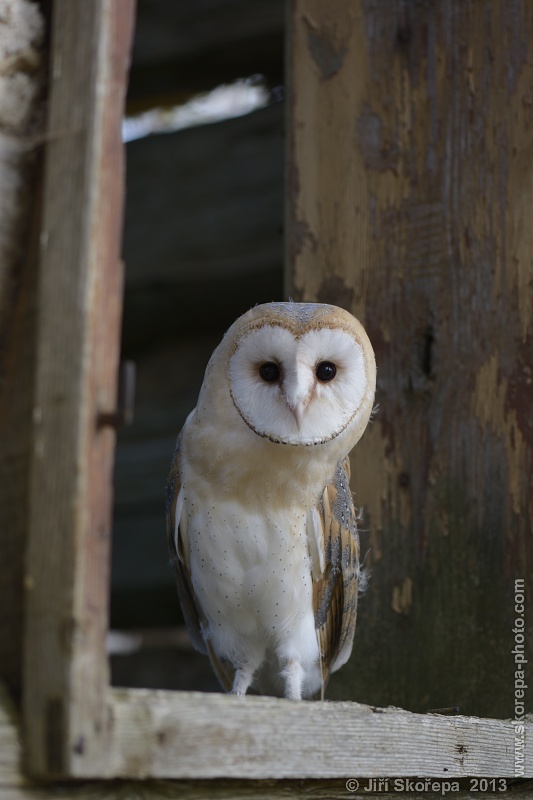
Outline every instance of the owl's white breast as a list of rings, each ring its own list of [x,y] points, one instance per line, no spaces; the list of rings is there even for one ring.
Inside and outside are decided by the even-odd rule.
[[[257,510],[244,503],[218,496],[206,482],[190,474],[185,488],[182,516],[182,529],[186,527],[191,574],[195,593],[208,623],[207,634],[218,655],[240,663],[249,659],[261,661],[265,651],[297,658],[309,668],[319,658],[312,603],[312,581],[305,525],[305,510],[264,508]]]

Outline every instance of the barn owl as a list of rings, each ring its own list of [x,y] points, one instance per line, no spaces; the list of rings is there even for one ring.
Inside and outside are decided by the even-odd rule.
[[[178,438],[167,488],[167,527],[170,552],[183,612],[192,643],[208,656],[223,687],[234,694],[246,694],[248,689],[292,699],[323,697],[329,674],[343,665],[351,654],[355,626],[359,575],[359,548],[354,507],[349,486],[349,453],[364,432],[373,408],[376,372],[373,350],[362,325],[350,313],[331,305],[289,302],[259,305],[240,317],[229,329],[209,361],[196,408],[191,412]]]

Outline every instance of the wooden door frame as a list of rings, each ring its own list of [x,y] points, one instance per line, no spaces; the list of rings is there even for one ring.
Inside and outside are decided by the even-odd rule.
[[[116,403],[123,274],[119,255],[123,202],[122,148],[120,130],[134,15],[134,0],[54,0],[48,131],[38,297],[38,348],[32,460],[29,497],[30,519],[25,581],[26,611],[24,690],[24,723],[27,767],[33,776],[84,778],[331,778],[427,775],[448,780],[468,776],[514,776],[515,729],[510,721],[417,714],[395,709],[378,709],[354,703],[293,703],[282,699],[110,688],[105,644],[108,616],[114,430],[103,423]],[[528,764],[533,768],[533,724],[527,723]]]

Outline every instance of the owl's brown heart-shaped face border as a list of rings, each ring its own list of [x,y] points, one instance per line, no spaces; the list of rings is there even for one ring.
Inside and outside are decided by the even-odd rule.
[[[336,437],[348,427],[356,415],[368,391],[368,381],[365,355],[361,344],[344,325],[334,327],[323,318],[320,324],[288,325],[256,322],[246,330],[237,342],[229,361],[228,372],[231,398],[242,419],[254,433],[275,443],[297,446],[306,446],[323,444]],[[304,328],[303,333],[295,333],[295,328]]]

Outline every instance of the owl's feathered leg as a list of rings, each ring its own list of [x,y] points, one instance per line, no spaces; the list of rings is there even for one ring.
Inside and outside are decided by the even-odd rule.
[[[299,661],[295,659],[287,659],[280,675],[285,679],[285,698],[293,700],[302,700],[302,695],[303,669]]]
[[[237,668],[235,674],[233,685],[229,693],[235,695],[245,695],[252,682],[255,669],[255,665],[247,664],[247,665]]]

